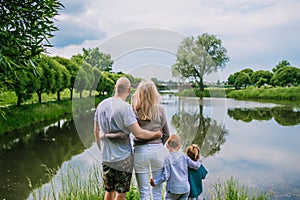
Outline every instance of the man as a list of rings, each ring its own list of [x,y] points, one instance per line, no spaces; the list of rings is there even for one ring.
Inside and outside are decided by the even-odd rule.
[[[125,101],[130,92],[131,85],[129,80],[124,77],[118,79],[114,88],[115,93],[114,96],[104,100],[97,106],[94,122],[94,134],[98,145],[101,139],[101,143],[100,145],[102,153],[103,181],[106,192],[105,193],[105,200],[114,200],[114,193],[116,192],[115,200],[125,200],[126,196],[126,192],[130,190],[131,179],[133,167],[132,156],[132,147],[130,141],[129,135],[131,132],[138,138],[145,139],[149,139],[157,137],[161,137],[162,131],[153,132],[146,130],[140,128],[132,108],[130,104]],[[117,132],[121,132],[126,133],[129,137],[112,139],[105,137],[106,134],[113,134]],[[105,134],[101,138],[100,134]]]

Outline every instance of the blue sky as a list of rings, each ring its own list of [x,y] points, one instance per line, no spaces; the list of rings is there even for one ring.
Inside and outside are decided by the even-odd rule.
[[[151,1],[137,0],[112,0],[108,1],[100,0],[62,0],[65,7],[56,18],[56,24],[60,30],[55,32],[55,37],[50,40],[54,46],[48,50],[51,55],[59,55],[68,58],[78,53],[82,52],[81,48],[89,48],[100,47],[101,51],[112,54],[114,61],[113,70],[122,71],[144,78],[156,77],[162,80],[172,79],[170,68],[175,61],[176,50],[183,37],[196,36],[206,33],[212,34],[222,40],[223,46],[227,49],[230,60],[224,69],[213,75],[205,77],[207,81],[226,80],[230,74],[245,68],[270,70],[282,60],[288,60],[293,66],[300,67],[300,0],[245,0],[241,1],[219,0],[190,0],[186,1],[178,0]]]

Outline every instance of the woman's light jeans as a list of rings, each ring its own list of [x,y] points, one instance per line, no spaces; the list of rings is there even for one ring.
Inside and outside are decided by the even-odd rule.
[[[168,151],[161,142],[160,144],[150,144],[138,145],[134,147],[134,168],[139,191],[140,195],[140,200],[150,200],[152,195],[153,200],[162,200],[162,184],[155,187],[150,187],[149,183],[150,177],[157,179],[162,174],[163,168],[163,163],[165,158],[168,154]],[[149,173],[151,170],[151,176]]]

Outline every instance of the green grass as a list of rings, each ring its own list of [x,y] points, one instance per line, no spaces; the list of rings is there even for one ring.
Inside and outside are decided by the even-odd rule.
[[[34,189],[29,179],[29,186],[32,191],[32,196],[34,200],[46,199],[50,199],[79,200],[104,200],[105,191],[102,182],[102,174],[100,165],[95,165],[88,168],[87,172],[79,171],[81,170],[71,165],[68,165],[66,170],[57,174],[53,173],[58,170],[53,170],[46,167],[47,172],[49,177],[53,177],[49,183],[47,188],[41,187]],[[126,193],[126,199],[135,200],[139,200],[139,194],[137,188],[132,185],[130,191]]]
[[[13,131],[22,128],[29,127],[33,125],[47,121],[56,119],[58,120],[63,118],[67,118],[77,113],[79,114],[91,109],[97,105],[104,97],[99,98],[95,98],[94,105],[92,101],[94,97],[87,97],[82,99],[74,99],[73,101],[69,100],[53,101],[44,102],[40,104],[39,103],[25,104],[19,107],[14,105],[5,107],[2,107],[3,117],[0,116],[0,134]],[[81,107],[77,106],[74,111],[74,109],[72,109],[73,102]]]
[[[281,100],[288,100],[293,101],[300,100],[300,86],[296,86],[298,87],[279,87],[275,88],[265,87],[258,88],[250,87],[246,89],[234,90],[228,93],[227,97],[237,99],[260,99]]]
[[[225,183],[220,183],[220,181],[219,181],[212,186],[210,187],[212,188],[210,192],[210,200],[270,200],[272,199],[272,195],[273,194],[269,193],[260,194],[256,192],[249,192],[249,191],[248,187],[243,185],[239,185],[239,183],[231,177],[229,180],[225,181]]]
[[[3,92],[1,93],[0,94],[0,106],[16,105],[17,101],[17,97],[14,92]],[[57,95],[55,94],[49,94],[43,93],[42,96],[42,102],[55,101],[57,100]],[[22,104],[27,104],[38,103],[38,96],[34,93],[31,98],[23,102]],[[66,89],[60,93],[61,99],[62,100],[69,100],[70,98],[70,93],[69,89]],[[75,92],[73,92],[73,98],[75,99],[80,97],[80,94]],[[83,93],[83,97],[87,97],[89,93],[88,91],[84,91]],[[96,95],[95,91],[94,93],[93,91],[92,95]]]
[[[65,100],[58,102],[48,102],[40,104],[27,104],[20,107],[14,106],[10,106],[3,109],[4,113],[4,118],[0,116],[0,134],[5,132],[9,132],[19,128],[22,128],[30,126],[34,124],[43,122],[48,120],[61,118],[65,116],[70,115],[72,110],[71,105],[72,105],[70,100]]]
[[[178,96],[193,97],[217,97],[224,98],[226,97],[226,93],[230,92],[233,89],[227,89],[220,87],[208,87],[210,88],[205,88],[203,92],[201,92],[198,88],[188,89],[182,91],[178,93]]]
[[[95,165],[87,169],[87,172],[83,172],[69,164],[66,171],[55,174],[57,170],[53,170],[46,168],[49,175],[49,178],[54,176],[49,183],[47,188],[41,186],[36,189],[33,188],[31,183],[29,179],[29,185],[32,190],[32,196],[34,200],[47,199],[81,200],[103,200],[104,198],[105,191],[103,187],[102,180],[101,165]],[[240,185],[237,181],[231,178],[223,183],[219,181],[210,187],[210,200],[272,200],[272,194],[268,193],[260,194],[256,192],[250,192],[246,186]],[[130,191],[126,193],[126,199],[133,200],[139,200],[139,194],[138,190],[134,184],[132,183]]]
[[[232,88],[212,87],[207,88],[202,92],[197,88],[189,89],[182,91],[178,93],[178,96],[195,97],[221,97],[225,98],[225,97],[237,99],[242,100],[259,100],[263,99],[268,100],[282,100],[295,101],[300,100],[300,86],[292,87],[279,87],[275,88],[271,87],[263,87],[259,88],[251,86],[245,89],[236,90]]]

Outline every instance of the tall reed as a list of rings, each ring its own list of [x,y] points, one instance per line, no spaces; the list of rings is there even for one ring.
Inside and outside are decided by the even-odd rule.
[[[55,174],[57,170],[53,170],[46,167],[49,178],[52,177],[49,183],[37,189],[33,189],[30,180],[29,181],[29,185],[32,189],[30,199],[37,200],[47,200],[51,199],[56,200],[104,200],[105,191],[102,182],[102,175],[101,166],[96,164],[87,169],[79,168],[70,164],[66,166],[66,170],[58,170],[59,172]],[[223,183],[219,181],[209,187],[209,199],[212,200],[272,200],[272,193],[266,193],[260,194],[254,191],[250,192],[246,186],[239,184],[236,180],[231,177],[231,178]],[[126,193],[126,199],[131,200],[139,200],[139,193],[135,185],[132,183],[130,191]]]
[[[210,195],[210,200],[271,200],[272,198],[272,194],[270,193],[266,193],[260,194],[256,192],[250,192],[247,186],[241,185],[232,177],[224,183],[222,183],[219,181],[211,186],[210,188],[211,190],[209,191]]]

